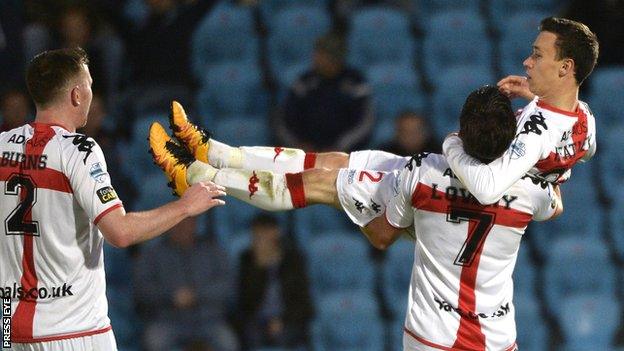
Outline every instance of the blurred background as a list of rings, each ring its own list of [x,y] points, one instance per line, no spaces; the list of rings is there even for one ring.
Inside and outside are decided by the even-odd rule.
[[[378,148],[405,155],[423,151],[439,151],[442,137],[458,128],[457,117],[468,91],[511,74],[521,74],[541,19],[555,14],[584,22],[599,36],[601,51],[597,68],[583,85],[580,98],[588,103],[597,117],[599,151],[591,162],[575,166],[572,178],[562,187],[566,213],[555,221],[530,225],[521,246],[514,276],[518,343],[521,350],[624,350],[622,307],[624,250],[624,155],[620,138],[624,133],[624,121],[618,116],[624,109],[624,0],[397,0],[393,1],[323,0],[190,1],[186,0],[0,0],[0,129],[7,130],[32,120],[34,111],[24,85],[24,67],[35,54],[48,49],[81,45],[90,55],[95,95],[85,133],[102,145],[114,184],[128,210],[145,210],[173,199],[160,170],[151,163],[146,138],[148,125],[155,120],[166,123],[170,100],[180,100],[193,120],[211,130],[217,139],[235,145],[286,145],[317,151]],[[110,315],[120,350],[328,350],[401,350],[402,328],[413,256],[413,243],[401,240],[385,252],[375,251],[341,212],[320,206],[272,216],[228,197],[228,205],[176,226],[168,235],[128,250],[105,249]],[[518,109],[527,102],[513,101]]]

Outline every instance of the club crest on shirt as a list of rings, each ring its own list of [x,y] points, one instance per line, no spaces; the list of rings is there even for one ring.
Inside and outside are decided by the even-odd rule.
[[[106,179],[107,173],[103,171],[101,164],[99,162],[95,162],[97,163],[92,164],[89,171],[90,176],[97,182],[99,183],[103,183]]]
[[[522,157],[526,154],[526,146],[522,141],[515,139],[511,146],[511,159],[518,159]]]
[[[109,202],[118,198],[118,197],[114,189],[110,186],[106,186],[106,187],[98,189],[96,193],[102,204],[105,204]]]

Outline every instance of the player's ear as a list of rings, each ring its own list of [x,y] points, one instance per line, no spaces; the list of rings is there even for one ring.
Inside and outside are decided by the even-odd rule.
[[[575,65],[573,59],[567,58],[568,59],[564,59],[560,67],[559,74],[560,77],[562,77],[569,74],[573,74]]]
[[[75,86],[71,89],[70,93],[70,97],[72,105],[73,106],[75,107],[80,105],[81,103],[81,94],[79,86]]]

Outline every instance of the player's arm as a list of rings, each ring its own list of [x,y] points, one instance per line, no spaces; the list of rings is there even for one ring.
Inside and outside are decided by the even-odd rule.
[[[226,195],[223,188],[212,183],[198,183],[189,188],[180,199],[151,210],[146,211],[126,213],[123,207],[117,207],[107,213],[98,221],[97,225],[106,240],[115,247],[127,247],[153,238],[162,234],[187,217],[195,216],[215,206],[223,205],[225,201],[215,198]]]
[[[559,186],[558,184],[553,186],[553,194],[554,194],[553,198],[555,209],[554,213],[552,215],[549,219],[554,219],[561,215],[562,214],[564,209],[560,189],[560,184]]]
[[[360,228],[372,245],[376,248],[382,250],[386,250],[391,245],[405,232],[405,228],[398,228],[391,225],[387,220],[385,214],[375,218],[365,226]]]
[[[539,134],[532,132],[521,133],[515,138],[510,147],[502,156],[488,164],[483,163],[467,154],[464,150],[461,139],[455,135],[448,136],[443,145],[443,152],[453,172],[480,203],[485,205],[497,202],[511,186],[528,172],[540,159],[542,152],[542,145],[543,141]]]

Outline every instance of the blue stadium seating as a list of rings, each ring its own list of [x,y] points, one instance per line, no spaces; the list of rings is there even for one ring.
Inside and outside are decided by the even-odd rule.
[[[624,216],[622,215],[624,212],[624,191],[620,190],[614,194],[614,203],[612,207],[608,209],[608,217],[610,232],[610,237],[614,244],[612,248],[620,261],[624,261]]]
[[[485,70],[490,70],[492,65],[492,53],[490,41],[487,35],[485,23],[480,17],[459,10],[439,14],[432,16],[425,34],[423,56],[424,60],[423,64],[427,77],[435,86],[439,85],[439,77],[448,70],[460,65],[468,65]]]
[[[208,69],[203,81],[203,85],[198,94],[198,108],[203,126],[208,126],[213,122],[220,120],[229,115],[246,116],[266,116],[268,109],[267,101],[268,95],[263,88],[262,77],[259,67],[255,64],[226,63],[219,65],[215,65]]]
[[[388,306],[392,315],[392,320],[402,322],[405,318],[409,288],[414,261],[415,242],[407,239],[401,238],[388,249],[382,269],[382,284],[383,297],[387,306]]]
[[[226,206],[222,206],[212,209],[213,228],[220,244],[228,251],[233,251],[234,247],[230,241],[233,237],[245,236],[249,236],[249,225],[252,218],[259,214],[261,210],[232,197],[225,197]]]
[[[363,292],[372,294],[374,286],[374,270],[373,263],[369,255],[369,245],[364,236],[356,232],[349,232],[345,233],[336,231],[312,239],[300,246],[307,250],[310,274],[311,289],[314,300],[318,302],[325,296],[333,292],[347,292],[352,293]]]
[[[615,269],[610,261],[609,252],[603,241],[579,237],[571,237],[556,241],[549,248],[549,257],[544,269],[544,292],[548,310],[555,316],[559,315],[565,309],[563,302],[565,298],[582,294],[601,294],[615,297],[615,284],[616,280]]]
[[[459,130],[459,116],[462,107],[469,93],[474,90],[485,84],[495,84],[492,74],[489,68],[485,68],[480,66],[460,66],[447,69],[440,73],[438,77],[439,82],[433,97],[434,112],[430,120],[439,138],[442,139],[450,132]]]
[[[278,83],[282,85],[286,83],[285,75],[288,68],[295,66],[310,66],[312,61],[312,56],[314,44],[317,38],[329,31],[331,23],[329,15],[321,8],[312,6],[294,6],[285,9],[279,12],[274,15],[274,20],[270,28],[267,41],[269,66]]]
[[[381,7],[365,7],[352,14],[351,21],[351,27],[348,40],[349,46],[349,62],[357,68],[363,69],[380,64],[392,64],[410,67],[414,65],[416,50],[416,43],[412,37],[408,15],[397,10]]]
[[[384,351],[383,325],[378,312],[377,302],[372,294],[359,292],[334,292],[330,295],[326,296],[319,301],[316,319],[313,323],[313,351],[319,351],[380,351]]]
[[[255,30],[252,8],[248,6],[238,6],[228,2],[223,2],[209,12],[196,28],[191,41],[191,59],[193,71],[196,78],[200,80],[205,76],[207,69],[213,65],[234,62],[252,64],[258,63],[259,57],[258,53],[259,39]]]
[[[350,222],[342,211],[326,206],[316,205],[318,206],[311,206],[295,211],[294,216],[294,230],[298,241],[303,243],[308,242],[315,237],[320,236],[337,231],[342,231],[350,229],[355,230],[354,225]]]
[[[147,114],[139,117],[134,123],[132,130],[132,137],[128,144],[128,150],[127,155],[128,159],[125,165],[122,165],[127,173],[132,177],[136,184],[140,184],[145,179],[151,178],[156,174],[162,173],[159,167],[153,164],[153,160],[151,154],[149,154],[149,144],[147,140],[150,126],[153,122],[158,122],[166,128],[169,124],[168,117],[163,114]]]
[[[534,294],[515,294],[514,299],[514,307],[517,335],[517,343],[520,349],[534,351],[546,351],[548,348],[548,329],[538,301]]]
[[[502,75],[505,76],[512,74],[519,75],[525,75],[525,70],[523,66],[523,62],[530,54],[532,50],[532,45],[538,32],[538,27],[541,19],[547,17],[547,13],[533,11],[517,13],[509,17],[504,17],[504,21],[501,23],[499,47],[500,51],[500,66]]]
[[[244,146],[267,145],[269,144],[270,133],[268,123],[262,118],[254,118],[243,116],[224,116],[223,119],[216,121],[214,128],[215,138],[220,141],[236,146]]]
[[[480,5],[480,0],[464,0],[460,1],[446,0],[414,0],[418,2],[418,6],[422,13],[428,17],[441,13],[446,12],[460,10],[466,13],[467,16],[475,16],[479,15]],[[422,19],[426,21],[426,16]]]
[[[372,96],[377,120],[377,125],[389,123],[395,119],[399,113],[405,110],[414,110],[418,112],[424,111],[427,106],[425,95],[421,88],[421,83],[412,66],[397,65],[391,64],[382,64],[370,67],[367,72],[367,77],[373,92]]]
[[[595,350],[605,350],[610,349],[620,322],[621,322],[621,306],[618,300],[614,299],[612,295],[596,294],[585,294],[565,298],[562,302],[562,310],[558,318],[565,340],[564,346],[566,351]]]
[[[138,184],[139,196],[134,205],[134,210],[140,210],[142,211],[154,208],[176,199],[173,194],[173,189],[167,186],[168,181],[164,173],[159,171],[160,174],[152,174],[148,177],[144,177]],[[157,168],[154,164],[153,168]]]
[[[525,14],[532,12],[540,12],[545,14],[542,18],[544,18],[558,13],[558,0],[529,0],[525,1],[505,0],[490,0],[488,8],[490,11],[490,17],[492,22],[497,29],[507,25],[504,23],[507,22],[511,14],[513,16]],[[537,32],[537,26],[533,28],[536,36]]]
[[[599,138],[605,132],[611,128],[624,125],[622,121],[621,114],[624,107],[624,66],[597,69],[588,79],[590,84],[590,94],[587,100],[590,107],[595,113]]]
[[[579,164],[574,167],[570,179],[561,187],[564,209],[563,214],[554,220],[532,224],[533,234],[533,240],[537,243],[536,247],[538,252],[542,257],[549,254],[551,245],[560,238],[573,237],[599,240],[603,238],[603,222],[606,218],[600,208],[597,189],[598,180],[594,174],[594,164],[592,160],[588,163]]]
[[[264,0],[259,2],[259,10],[261,19],[265,26],[270,30],[274,28],[276,19],[276,14],[284,10],[287,10],[292,8],[313,6],[322,10],[327,10],[329,0]]]
[[[526,242],[520,246],[516,263],[513,274],[514,290],[514,295],[528,295],[535,294],[535,289],[537,277],[537,270],[530,256],[530,248]]]

